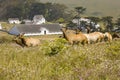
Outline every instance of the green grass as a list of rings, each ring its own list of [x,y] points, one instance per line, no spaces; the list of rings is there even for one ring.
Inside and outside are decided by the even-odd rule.
[[[6,22],[0,22],[1,25],[3,29],[9,30],[11,28],[16,24],[10,24]]]
[[[43,40],[43,42],[40,46],[32,47],[24,47],[24,48],[18,45],[14,42],[12,40],[13,36],[8,36],[7,34],[3,34],[5,35],[1,36],[0,37],[0,80],[119,80],[120,78],[120,39],[112,42],[113,43],[103,42],[95,44],[85,45],[86,46],[80,45],[74,45],[72,46],[67,44],[65,40],[61,39],[59,39],[56,35],[54,36],[48,36],[53,38],[56,40],[53,40],[46,39],[46,36],[45,37],[46,40]],[[39,38],[44,38],[44,36],[43,36]],[[52,55],[47,55],[50,54]]]

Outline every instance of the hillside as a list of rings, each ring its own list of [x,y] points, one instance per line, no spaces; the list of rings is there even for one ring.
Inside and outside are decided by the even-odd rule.
[[[113,40],[111,43],[107,42],[101,42],[94,44],[88,44],[84,45],[84,46],[80,44],[78,45],[69,45],[65,39],[59,38],[59,35],[52,35],[32,36],[34,38],[39,38],[41,42],[42,43],[38,46],[30,47],[22,47],[14,42],[15,36],[0,32],[1,35],[0,38],[0,80],[119,80],[120,78],[120,39]],[[9,25],[4,23],[6,27]]]
[[[44,40],[42,44],[40,46],[32,47],[24,47],[24,48],[18,45],[12,40],[14,36],[8,35],[9,34],[4,34],[0,36],[0,80],[119,80],[120,78],[120,40],[113,40],[111,44],[110,44],[107,42],[103,42],[95,44],[85,45],[86,46],[78,45],[74,45],[72,46],[65,43],[64,39],[61,39],[56,36],[51,36],[52,40],[53,38],[55,39],[54,41]],[[45,38],[45,36],[43,36],[39,39],[41,39]]]
[[[39,0],[42,2],[47,2],[58,3],[67,5],[70,9],[72,9],[77,6],[82,6],[86,8],[87,8],[87,13],[86,11],[87,15],[105,16],[107,16],[120,17],[120,8],[119,10],[120,4],[119,6],[120,0],[113,0],[115,1],[111,0],[68,0],[70,1],[66,0]]]

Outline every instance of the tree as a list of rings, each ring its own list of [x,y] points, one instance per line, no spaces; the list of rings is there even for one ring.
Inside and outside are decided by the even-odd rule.
[[[67,7],[66,6],[62,4],[52,3],[44,3],[36,2],[36,0],[3,0],[2,2],[1,0],[0,6],[3,6],[1,7],[0,8],[0,14],[1,12],[0,17],[2,19],[8,19],[10,17],[17,17],[21,19],[21,20],[26,18],[28,19],[32,19],[34,15],[41,15],[45,16],[46,20],[49,21],[55,21],[59,19],[60,18],[64,18],[64,19],[68,17],[65,17],[69,15],[66,14],[66,11]]]
[[[8,7],[10,8],[6,10],[10,12],[8,13],[7,11],[6,15],[6,18],[21,18],[22,14],[22,8],[18,7]]]
[[[77,16],[80,17],[80,14],[83,14],[85,12],[86,8],[80,7],[75,7],[75,9],[78,14]]]
[[[62,4],[55,3],[51,4],[53,3],[46,3],[46,15],[47,13],[46,18],[48,21],[55,21],[59,19],[60,18],[64,18],[65,16],[63,15],[66,15],[65,10],[68,8],[66,6]]]
[[[113,22],[112,21],[113,17],[111,16],[107,16],[105,17],[104,17],[101,19],[104,23],[106,27],[107,32],[108,31],[111,31],[113,27]]]
[[[63,18],[59,18],[57,21],[57,22],[62,23],[66,22],[65,21]]]
[[[3,6],[1,7],[0,7],[0,11],[1,15],[0,13],[0,18],[8,19],[10,17],[17,17],[21,19],[22,18],[26,18],[29,14],[29,12],[31,4],[32,4],[37,1],[31,0],[4,0],[0,2],[0,6]]]
[[[73,28],[74,26],[74,29],[77,25],[71,21],[69,21],[67,25],[67,27]]]
[[[78,20],[78,26],[77,26],[80,30],[81,28],[80,23],[79,18],[80,20],[80,14],[83,14],[85,12],[86,8],[84,8],[80,6],[81,7],[75,7],[75,9],[78,14],[77,13],[76,17]]]
[[[33,3],[31,6],[30,10],[29,17],[31,20],[34,16],[35,15],[44,15],[46,11],[45,12],[46,7],[45,9],[45,4],[43,3]]]
[[[23,15],[22,16],[23,20],[24,18],[29,19],[30,17],[30,15],[31,5],[35,3],[35,1],[33,0],[21,0],[22,10],[23,10],[22,13]],[[23,4],[23,2],[24,2],[24,3]]]
[[[120,26],[120,19],[119,17],[116,21],[116,25],[119,26]]]
[[[100,20],[100,18],[98,17],[91,16],[86,18],[89,19],[94,22],[95,22],[96,25]]]

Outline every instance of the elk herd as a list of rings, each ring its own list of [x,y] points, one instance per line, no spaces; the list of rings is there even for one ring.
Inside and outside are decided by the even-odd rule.
[[[112,40],[112,35],[111,34],[107,32],[103,33],[101,32],[97,32],[87,33],[79,32],[76,30],[69,29],[65,28],[61,28],[61,30],[63,33],[63,38],[65,38],[68,42],[69,43],[72,45],[75,44],[79,44],[79,43],[84,45],[87,44],[98,43],[99,42],[106,41],[111,42]],[[14,40],[16,43],[21,45],[22,47],[27,46],[28,47],[33,46],[37,46],[41,44],[41,43],[40,39],[36,38],[28,37],[24,37],[24,34],[21,34],[17,36],[14,38]]]
[[[72,30],[65,28],[63,28],[61,29],[63,33],[63,37],[67,40],[69,40],[67,41],[71,44],[78,43],[80,43],[84,45],[85,44],[97,43],[98,42],[107,41],[111,42],[112,40],[112,35],[110,33],[106,32],[105,33],[99,32],[95,32],[89,33],[77,32],[76,30]]]

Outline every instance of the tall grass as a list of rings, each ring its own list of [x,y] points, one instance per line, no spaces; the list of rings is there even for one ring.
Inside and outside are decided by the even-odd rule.
[[[52,41],[46,40],[43,41],[43,44],[39,45],[41,46],[31,47],[24,47],[24,48],[18,45],[14,42],[12,41],[11,36],[5,39],[5,42],[0,36],[0,40],[4,41],[0,43],[0,80],[119,80],[120,78],[120,44],[120,40],[114,41],[112,43],[104,42],[95,44],[85,45],[86,46],[80,45],[74,45],[72,46],[66,43],[66,41],[62,39],[56,39]]]
[[[11,28],[16,24],[10,24],[7,22],[0,22],[1,25],[3,29],[9,30]]]

